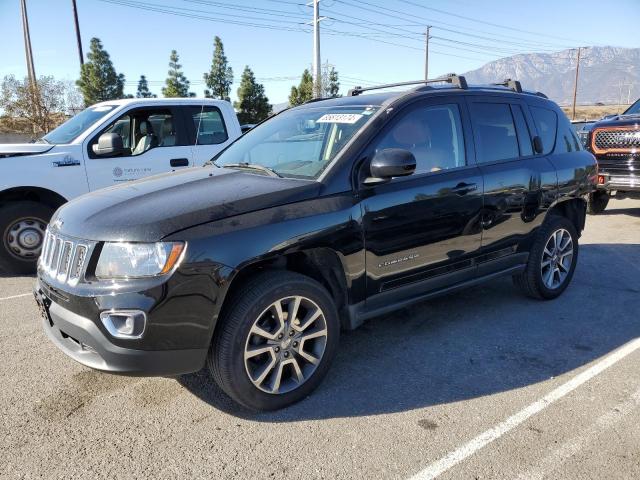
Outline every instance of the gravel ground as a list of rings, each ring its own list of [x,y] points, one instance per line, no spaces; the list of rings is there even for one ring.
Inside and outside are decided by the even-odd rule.
[[[640,201],[614,201],[604,215],[588,218],[574,282],[560,299],[540,303],[520,296],[507,278],[372,320],[356,331],[344,334],[337,359],[322,386],[309,399],[280,412],[255,415],[236,407],[201,373],[175,378],[131,378],[98,373],[75,363],[50,344],[41,329],[37,308],[30,294],[33,277],[0,277],[0,478],[121,478],[125,477],[288,478],[425,478],[437,474],[450,479],[481,478],[640,478],[640,347],[640,227]]]

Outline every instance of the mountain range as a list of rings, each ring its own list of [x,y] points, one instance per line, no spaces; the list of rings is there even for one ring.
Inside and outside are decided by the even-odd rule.
[[[551,53],[542,53],[520,54],[490,62],[482,67],[464,74],[469,83],[493,83],[509,78],[519,80],[525,89],[540,91],[561,105],[569,105],[573,100],[577,51],[572,49]],[[581,50],[577,101],[580,105],[631,103],[640,96],[640,48],[623,48],[606,46],[604,47],[589,47]]]

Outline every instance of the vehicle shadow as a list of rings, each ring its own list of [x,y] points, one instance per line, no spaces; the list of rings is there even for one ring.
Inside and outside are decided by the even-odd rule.
[[[0,268],[0,278],[31,278],[35,279],[37,275],[33,274],[17,274],[11,273]]]
[[[618,208],[606,210],[598,215],[606,215],[610,216],[615,215],[628,215],[638,217],[640,217],[640,208],[630,207],[632,208]]]
[[[358,330],[343,333],[338,354],[326,379],[312,395],[298,404],[277,412],[254,413],[237,406],[214,383],[205,372],[182,376],[177,380],[193,394],[216,408],[235,416],[262,422],[285,422],[391,413],[464,400],[528,386],[571,371],[599,358],[640,335],[637,313],[640,309],[640,245],[616,244],[589,244],[581,246],[580,257],[573,283],[559,299],[544,302],[526,298],[514,289],[509,278],[500,279],[485,285],[443,297],[369,321]]]

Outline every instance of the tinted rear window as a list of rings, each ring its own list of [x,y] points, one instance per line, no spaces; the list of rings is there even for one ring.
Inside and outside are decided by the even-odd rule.
[[[493,103],[479,103],[473,102],[471,106],[472,120],[476,142],[477,161],[483,163],[515,158],[519,156],[518,142],[514,122],[509,104]]]
[[[540,107],[532,107],[530,108],[538,133],[542,141],[543,147],[543,154],[548,154],[554,150],[556,137],[557,125],[557,114],[552,110]]]
[[[573,127],[565,115],[559,118],[559,122],[556,143],[556,153],[564,153],[582,150],[581,144]]]

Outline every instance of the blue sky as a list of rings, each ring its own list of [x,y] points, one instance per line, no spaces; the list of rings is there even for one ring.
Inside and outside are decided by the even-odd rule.
[[[600,0],[539,0],[534,2],[493,0],[320,0],[321,15],[329,17],[321,23],[321,57],[339,70],[343,94],[352,85],[420,79],[424,71],[424,37],[420,34],[428,23],[433,25],[431,32],[430,76],[474,69],[494,59],[521,52],[554,51],[580,45],[604,45],[639,47],[637,29],[640,22],[640,0],[618,0],[607,2]],[[134,93],[139,75],[146,74],[152,91],[159,94],[166,75],[170,49],[177,49],[186,76],[192,81],[192,90],[201,96],[204,87],[201,76],[210,67],[214,35],[220,36],[235,74],[234,96],[244,64],[249,65],[263,84],[272,103],[286,102],[291,85],[297,84],[302,70],[310,66],[312,55],[312,35],[304,23],[311,19],[311,8],[293,0],[77,0],[83,44],[86,54],[91,36],[100,38],[110,55],[118,72],[126,74],[126,92]],[[36,75],[54,75],[58,79],[75,80],[80,72],[70,0],[27,0]],[[19,0],[0,0],[0,27],[6,47],[0,67],[0,78],[10,73],[22,78],[26,73]]]

